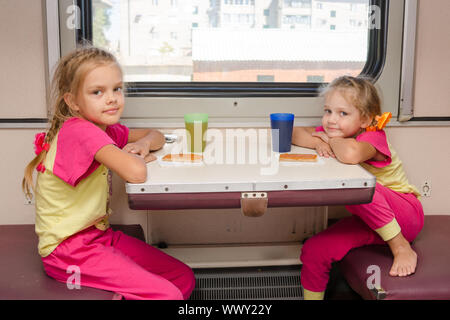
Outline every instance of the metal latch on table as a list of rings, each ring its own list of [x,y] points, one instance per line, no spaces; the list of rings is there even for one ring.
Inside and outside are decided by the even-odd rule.
[[[375,287],[369,290],[375,295],[376,300],[382,300],[386,298],[387,294],[385,290],[383,288],[379,287]]]
[[[268,194],[265,192],[242,192],[241,195],[241,212],[246,216],[253,217],[257,217],[261,216],[266,212],[268,203]]]

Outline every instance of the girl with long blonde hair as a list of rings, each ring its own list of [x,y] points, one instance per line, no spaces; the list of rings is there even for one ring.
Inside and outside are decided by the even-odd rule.
[[[56,69],[52,83],[52,103],[53,113],[49,130],[36,135],[35,144],[36,157],[26,167],[22,184],[25,194],[30,197],[33,189],[35,194],[36,216],[35,230],[39,238],[38,250],[47,274],[59,281],[66,282],[71,273],[69,268],[78,267],[81,285],[112,291],[127,299],[187,299],[194,287],[195,281],[192,271],[188,266],[140,240],[110,229],[107,217],[112,213],[109,205],[108,171],[110,170],[128,182],[141,183],[147,180],[146,162],[156,159],[150,152],[161,148],[165,142],[164,136],[157,130],[147,129],[130,129],[118,122],[124,109],[123,76],[119,63],[111,53],[95,47],[86,47],[75,50],[61,59]],[[36,186],[33,180],[33,171],[37,170]]]
[[[302,263],[301,280],[305,299],[324,299],[332,262],[341,260],[351,249],[372,244],[389,244],[394,260],[388,275],[404,277],[416,272],[417,255],[410,245],[423,227],[424,217],[423,209],[419,199],[420,194],[416,188],[408,182],[402,163],[389,142],[384,128],[390,117],[389,113],[381,114],[381,100],[375,87],[370,80],[360,77],[343,76],[334,80],[321,92],[325,100],[321,127],[295,127],[293,131],[292,143],[304,147],[315,149],[319,156],[330,157],[347,164],[359,164],[377,178],[372,203],[345,206],[352,216],[340,220],[330,227],[307,240],[302,248],[301,259]]]

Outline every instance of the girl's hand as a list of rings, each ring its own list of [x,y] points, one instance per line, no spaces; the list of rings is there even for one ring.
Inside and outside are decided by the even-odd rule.
[[[140,157],[144,157],[149,153],[150,149],[148,145],[147,144],[140,141],[135,141],[137,142],[128,143],[123,149],[123,151],[127,151],[125,152],[136,154],[142,156]]]
[[[156,156],[150,153],[150,147],[145,143],[141,141],[136,141],[138,142],[128,143],[123,149],[123,151],[130,153],[135,154],[143,158],[146,163],[153,161],[157,159]]]
[[[321,156],[326,158],[330,157],[334,158],[336,157],[329,144],[322,141],[320,141],[316,146],[315,151]]]
[[[329,138],[327,134],[325,132],[321,131],[319,132],[314,132],[313,131],[312,136],[317,137],[321,139],[327,144],[329,144]]]
[[[323,141],[318,142],[315,148],[316,152],[321,156],[326,158],[331,157],[335,158],[334,152],[332,150],[329,144],[329,139],[328,135],[324,132],[314,132],[313,131],[312,136],[320,138]]]
[[[157,158],[154,154],[151,153],[147,154],[144,158],[144,160],[146,163],[151,162],[157,159]]]

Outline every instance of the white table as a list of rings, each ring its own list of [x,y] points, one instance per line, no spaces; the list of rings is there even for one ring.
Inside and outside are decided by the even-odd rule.
[[[209,141],[204,153],[204,164],[200,166],[161,166],[159,161],[148,163],[148,180],[140,184],[126,184],[130,208],[137,210],[170,210],[240,208],[242,195],[264,194],[268,199],[267,207],[323,206],[367,203],[372,200],[376,181],[375,177],[358,165],[347,165],[331,158],[319,158],[318,162],[313,164],[287,165],[276,164],[275,154],[271,152],[271,144],[270,129],[235,129],[208,129]],[[192,268],[286,265],[294,265],[302,262],[298,259],[303,244],[297,242],[280,244],[204,245],[170,246],[162,251],[186,263]],[[159,157],[169,153],[180,153],[184,140],[184,129],[175,130],[179,137],[176,143],[166,144],[164,148],[154,153]],[[233,145],[225,143],[233,136],[246,136],[246,144],[238,145],[236,137]],[[306,153],[315,154],[314,150],[293,146],[290,153]],[[326,228],[326,215],[322,219]]]
[[[209,208],[239,208],[242,193],[267,193],[270,207],[336,205],[366,203],[371,202],[376,182],[375,177],[358,165],[346,165],[332,158],[318,158],[318,163],[280,164],[276,158],[276,153],[271,152],[270,129],[255,129],[218,129],[208,129],[210,139],[204,153],[203,165],[179,166],[163,166],[159,160],[147,164],[148,177],[146,182],[139,184],[126,183],[130,209],[154,210]],[[179,138],[174,144],[166,144],[164,148],[154,153],[159,157],[169,153],[179,153],[182,149],[184,139],[183,134],[184,130],[176,130]],[[315,154],[314,150],[293,146],[290,153],[304,153]],[[231,142],[233,136],[246,137],[246,144],[239,145],[236,138]]]

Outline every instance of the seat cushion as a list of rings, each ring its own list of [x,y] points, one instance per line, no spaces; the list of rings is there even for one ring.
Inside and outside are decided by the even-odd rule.
[[[418,262],[415,274],[405,277],[393,277],[388,275],[393,262],[393,257],[388,245],[371,245],[351,250],[339,264],[340,270],[350,286],[354,290],[364,299],[411,300],[415,299],[422,300],[450,300],[450,215],[426,215],[425,219],[424,228],[413,243],[412,247],[418,255]],[[367,283],[375,284],[375,268],[369,266],[378,266],[380,271],[380,285],[384,292],[378,292],[369,289]]]
[[[0,300],[32,300],[36,299],[43,300],[75,300],[79,299],[86,300],[102,300],[114,298],[114,293],[102,290],[86,287],[70,290],[65,283],[61,283],[46,275],[44,271],[42,262],[37,250],[37,246],[38,240],[34,229],[34,225],[0,225]],[[129,235],[134,236],[145,241],[144,234],[141,225],[112,225],[113,230],[120,230]]]

